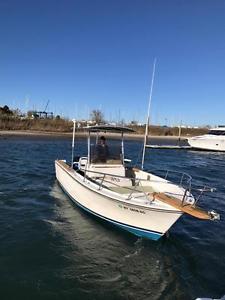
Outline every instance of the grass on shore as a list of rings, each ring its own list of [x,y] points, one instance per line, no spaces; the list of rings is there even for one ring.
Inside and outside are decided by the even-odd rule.
[[[72,121],[64,119],[21,119],[13,117],[5,116],[0,116],[0,130],[17,130],[36,131],[64,133],[65,132],[71,132],[73,125]],[[179,132],[179,127],[169,127],[153,126],[149,126],[149,134],[154,136],[178,136]],[[182,128],[182,133],[181,131],[182,136],[191,135],[189,136],[197,135],[205,134],[208,130],[205,128]],[[145,126],[131,126],[135,131],[135,133],[140,134],[144,134],[145,130]],[[78,130],[82,132],[82,128]]]
[[[1,116],[0,121],[0,130],[29,130],[33,131],[60,132],[71,132],[71,129],[73,125],[72,121],[70,121],[63,119],[22,119],[7,117],[2,118]]]

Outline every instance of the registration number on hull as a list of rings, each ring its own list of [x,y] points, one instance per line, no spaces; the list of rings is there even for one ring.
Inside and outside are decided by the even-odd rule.
[[[119,206],[118,204],[119,208],[126,210],[132,211],[133,212],[145,214],[145,212],[146,211],[135,208],[128,207],[124,205],[119,204]]]

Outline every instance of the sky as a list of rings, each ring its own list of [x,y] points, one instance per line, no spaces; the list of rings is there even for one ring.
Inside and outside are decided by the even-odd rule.
[[[157,58],[150,119],[152,124],[171,125],[182,123],[195,126],[225,124],[225,0],[79,0],[37,0],[13,0],[0,0],[0,106],[7,105],[11,108],[18,108],[23,111],[35,109],[43,111],[49,99],[48,110],[65,117],[79,119],[88,118],[92,109],[100,109],[108,121],[115,121],[119,120],[145,122],[149,97],[153,63]]]

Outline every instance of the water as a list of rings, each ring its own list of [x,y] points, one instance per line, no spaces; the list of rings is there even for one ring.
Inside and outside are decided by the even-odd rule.
[[[163,238],[158,242],[143,240],[96,220],[72,205],[55,180],[54,167],[54,160],[58,158],[70,158],[70,140],[59,138],[12,138],[0,138],[0,213],[0,300],[17,299],[130,299],[194,299],[199,296],[220,297],[225,294],[225,232],[224,228],[225,194],[225,154],[219,153],[166,150],[147,150],[146,167],[155,169],[164,168],[190,173],[198,184],[206,184],[218,189],[201,203],[208,208],[215,208],[221,215],[221,222],[200,221],[184,215],[170,231],[169,236]],[[126,157],[136,161],[142,143],[135,141],[127,141],[126,146]],[[85,140],[79,139],[76,145],[79,154],[85,153]]]

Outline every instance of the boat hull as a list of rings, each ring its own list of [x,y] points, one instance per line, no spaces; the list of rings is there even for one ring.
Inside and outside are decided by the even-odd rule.
[[[202,136],[190,138],[188,140],[189,145],[193,148],[196,149],[212,151],[219,151],[224,152],[225,150],[225,137],[221,138],[205,135],[207,136]]]
[[[165,210],[153,209],[149,207],[144,207],[140,205],[135,205],[121,199],[115,195],[109,193],[107,194],[90,181],[84,179],[70,168],[62,161],[56,161],[55,165],[56,169],[56,177],[59,183],[62,188],[74,203],[87,212],[99,218],[119,227],[136,235],[142,237],[154,240],[158,240],[177,220],[182,214],[182,212],[173,210]]]

